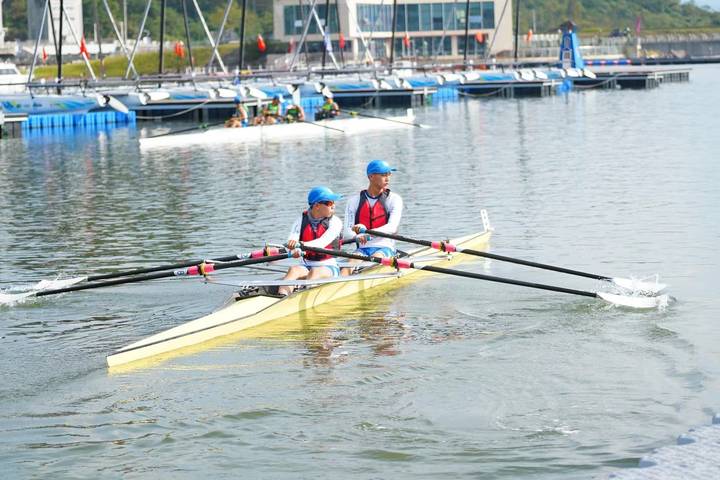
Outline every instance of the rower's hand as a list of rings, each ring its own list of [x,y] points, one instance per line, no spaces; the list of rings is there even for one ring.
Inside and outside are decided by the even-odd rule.
[[[361,245],[365,245],[370,239],[371,238],[369,235],[365,234],[360,234],[356,236],[356,238],[357,242]]]
[[[299,258],[303,256],[303,253],[301,249],[299,248],[293,248],[291,252],[293,258]]]
[[[352,227],[352,231],[357,234],[359,234],[364,233],[367,229],[365,225],[361,224],[357,224]]]
[[[289,250],[293,250],[299,243],[298,241],[294,240],[288,240],[286,244]]]

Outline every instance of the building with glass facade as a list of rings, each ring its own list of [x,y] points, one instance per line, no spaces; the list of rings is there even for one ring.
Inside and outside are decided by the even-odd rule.
[[[398,0],[394,60],[447,60],[464,56],[465,51],[466,1]],[[343,2],[329,4],[327,19],[331,48],[337,57],[340,45],[344,43],[343,54],[345,59],[362,62],[372,59],[387,59],[390,54],[390,43],[392,35],[393,9],[392,0],[347,0]],[[469,6],[469,43],[468,58],[482,57],[512,50],[512,3],[505,0],[471,0]],[[312,0],[276,0],[274,4],[274,38],[298,45],[306,27],[309,52],[320,52],[326,45],[318,25],[324,25],[326,14],[325,2],[319,0],[315,5],[317,20],[313,14],[310,24],[306,25]]]

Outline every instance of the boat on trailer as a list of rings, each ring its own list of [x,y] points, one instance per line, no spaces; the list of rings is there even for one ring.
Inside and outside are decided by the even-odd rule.
[[[286,297],[265,293],[257,293],[245,296],[234,296],[223,306],[215,312],[136,342],[119,349],[107,357],[108,367],[115,367],[196,345],[219,337],[232,334],[330,302],[379,286],[394,286],[407,277],[415,278],[433,274],[415,269],[397,270],[391,267],[379,265],[366,268],[354,275],[310,283],[306,281],[293,281],[302,287]],[[407,260],[424,263],[422,265],[450,266],[475,260],[470,256],[460,254],[440,253],[428,247],[422,247],[408,252]],[[483,215],[484,230],[450,241],[455,245],[478,250],[487,250],[491,232],[487,216]]]
[[[290,123],[281,123],[269,125],[250,126],[243,128],[231,128],[219,127],[195,131],[191,133],[174,134],[170,133],[139,139],[141,149],[172,148],[185,145],[219,144],[253,142],[260,141],[282,141],[300,138],[331,135],[355,134],[390,129],[411,128],[418,125],[413,123],[415,119],[412,109],[408,109],[405,116],[384,117],[350,116],[340,118]]]

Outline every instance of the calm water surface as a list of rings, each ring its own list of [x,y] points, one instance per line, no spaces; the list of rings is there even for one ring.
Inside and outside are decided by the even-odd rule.
[[[591,299],[457,278],[434,277],[397,289],[353,297],[135,370],[108,373],[104,357],[118,347],[214,310],[232,291],[232,287],[193,280],[162,281],[49,297],[0,311],[0,463],[7,478],[491,478],[600,478],[619,468],[635,466],[639,457],[708,419],[720,406],[720,353],[717,296],[720,184],[717,67],[694,68],[691,82],[647,91],[589,91],[545,99],[460,101],[419,109],[419,120],[434,129],[389,130],[358,137],[321,137],[278,144],[178,148],[172,151],[140,152],[133,127],[0,141],[0,287],[10,290],[42,279],[246,251],[265,242],[283,242],[310,186],[323,183],[347,194],[365,185],[364,166],[370,158],[383,158],[399,167],[392,186],[407,202],[402,233],[432,240],[480,230],[480,208],[486,208],[495,227],[492,251],[605,274],[643,276],[659,273],[677,300],[663,311],[639,312],[615,308]],[[589,280],[480,260],[466,267],[474,271],[583,289],[604,288]],[[239,272],[218,279],[229,284]]]

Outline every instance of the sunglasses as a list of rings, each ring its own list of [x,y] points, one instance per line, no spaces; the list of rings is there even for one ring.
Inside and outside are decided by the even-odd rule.
[[[335,205],[335,202],[333,201],[320,201],[322,202],[317,202],[326,206],[331,207]]]

